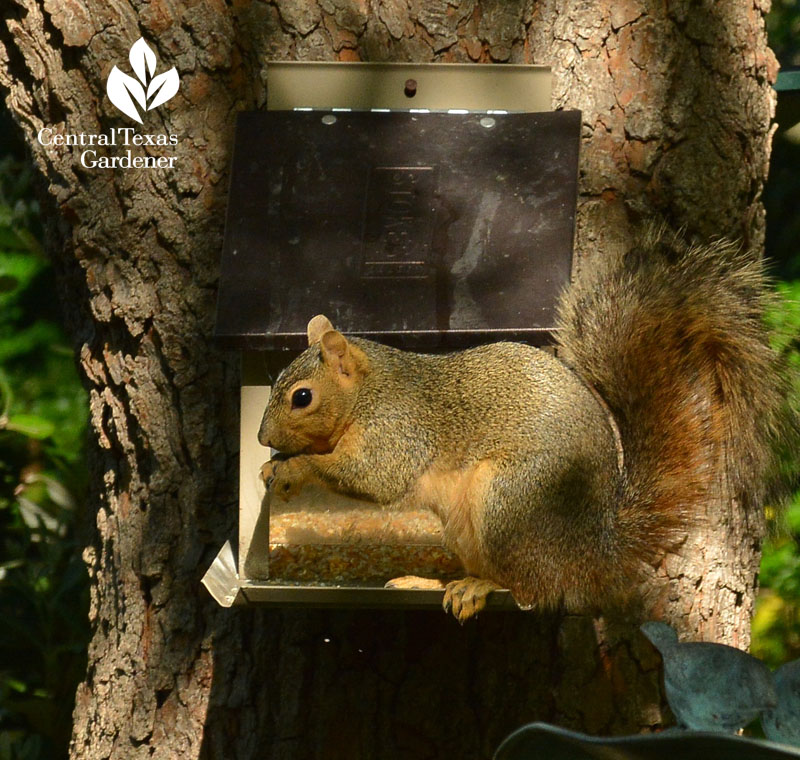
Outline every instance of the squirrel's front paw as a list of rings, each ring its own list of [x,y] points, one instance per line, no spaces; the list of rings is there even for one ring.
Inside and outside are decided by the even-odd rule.
[[[447,584],[443,601],[443,609],[447,612],[451,612],[461,625],[468,619],[476,615],[485,607],[487,598],[492,591],[501,588],[492,581],[471,577],[467,577],[462,580],[454,581]]]
[[[283,460],[272,459],[262,465],[261,476],[270,494],[287,501],[301,490],[302,483],[292,463],[293,459]]]
[[[275,466],[279,463],[274,460],[269,460],[263,464],[260,470],[260,476],[268,490],[271,486],[274,478]]]

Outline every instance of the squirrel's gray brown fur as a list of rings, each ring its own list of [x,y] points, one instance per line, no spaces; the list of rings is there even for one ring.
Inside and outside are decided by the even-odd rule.
[[[608,253],[580,274],[561,299],[558,322],[559,359],[521,344],[497,343],[447,355],[418,355],[339,334],[324,316],[309,322],[309,348],[278,377],[259,434],[260,441],[292,457],[266,463],[264,473],[273,494],[286,498],[310,482],[386,504],[406,499],[434,510],[442,519],[445,543],[459,555],[470,578],[448,585],[446,603],[462,621],[478,610],[491,588],[508,587],[520,606],[596,608],[634,580],[643,561],[653,560],[708,497],[722,455],[739,495],[748,505],[760,504],[762,484],[783,394],[761,317],[768,293],[760,260],[726,242],[691,247],[662,227],[649,230],[631,250]]]

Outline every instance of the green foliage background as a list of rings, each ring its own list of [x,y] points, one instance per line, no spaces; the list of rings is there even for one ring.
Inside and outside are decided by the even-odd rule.
[[[773,667],[800,657],[800,492],[796,492],[784,514],[768,505],[766,511],[771,536],[763,546],[760,577],[761,589],[752,626],[752,652]],[[784,355],[791,369],[792,386],[790,401],[792,408],[800,411],[800,280],[777,282],[779,305],[768,317],[773,329],[776,348]],[[797,472],[797,462],[800,452],[792,451],[793,469]]]
[[[79,382],[71,348],[61,326],[52,271],[40,247],[39,211],[32,192],[32,171],[8,117],[0,111],[0,145],[15,145],[7,156],[0,155],[0,760],[53,760],[66,759],[75,689],[85,672],[88,631],[88,579],[80,556],[85,513],[86,473],[84,450],[88,410],[86,394]],[[774,260],[781,306],[771,315],[781,349],[800,377],[800,218],[796,208],[800,192],[800,144],[779,135],[774,145],[771,177],[764,196],[768,211],[767,253]],[[765,545],[760,579],[762,588],[753,625],[753,652],[773,666],[800,656],[800,492],[783,518],[768,507],[768,517],[779,526]],[[800,5],[797,0],[774,0],[768,23],[771,43],[783,65],[800,65]],[[800,382],[796,382],[793,401],[800,410]]]
[[[40,247],[39,209],[32,197],[32,170],[22,155],[9,155],[0,159],[0,760],[57,760],[67,755],[75,688],[85,672],[88,637],[88,580],[77,535],[84,509],[86,469],[84,458],[88,400],[78,380],[73,351],[61,329],[52,271]]]
[[[796,126],[800,121],[800,92],[780,91],[777,116],[779,130],[774,140],[769,180],[765,189],[764,200],[767,210],[767,256],[773,263],[781,305],[770,316],[778,349],[785,355],[793,370],[792,405],[800,411],[800,212],[800,142]],[[771,538],[764,544],[760,577],[761,589],[752,628],[752,652],[773,667],[800,657],[800,493],[796,493],[784,516],[767,507],[767,516],[772,525]],[[774,0],[766,22],[771,45],[784,69],[800,66],[800,0]],[[794,451],[795,460],[800,459],[800,452]]]
[[[797,0],[772,0],[771,8],[767,18],[767,28],[770,45],[783,68],[800,66],[800,5]]]

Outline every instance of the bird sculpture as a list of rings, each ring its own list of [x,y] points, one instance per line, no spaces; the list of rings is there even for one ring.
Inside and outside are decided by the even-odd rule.
[[[767,709],[762,716],[762,725],[765,734],[770,740],[781,743],[800,746],[800,660],[795,660],[782,666],[775,671],[774,680],[777,702],[775,707]]]
[[[710,642],[679,642],[675,630],[663,622],[647,622],[641,626],[642,632],[662,655],[663,661],[665,690],[668,703],[680,726],[692,730],[734,733],[754,720],[762,711],[775,708],[777,700],[771,672],[760,660],[734,647]]]

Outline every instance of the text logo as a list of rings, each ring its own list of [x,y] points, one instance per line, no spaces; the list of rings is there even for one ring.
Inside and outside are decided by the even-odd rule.
[[[178,72],[175,67],[163,73],[156,75],[156,55],[143,38],[139,38],[130,49],[129,58],[130,64],[137,78],[125,74],[115,65],[109,75],[107,82],[107,94],[113,105],[123,113],[141,124],[143,122],[136,104],[143,112],[154,109],[171,99],[177,93],[180,84]]]

